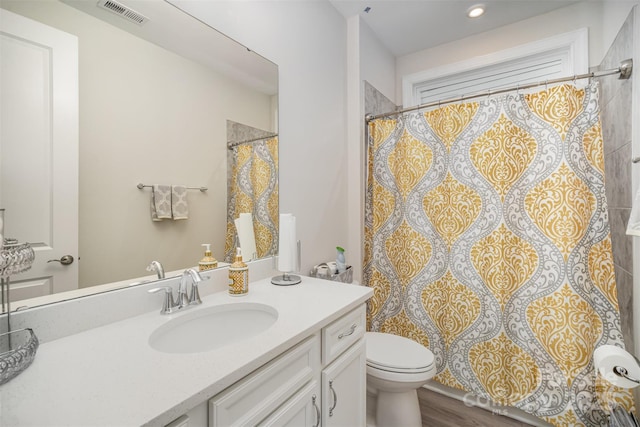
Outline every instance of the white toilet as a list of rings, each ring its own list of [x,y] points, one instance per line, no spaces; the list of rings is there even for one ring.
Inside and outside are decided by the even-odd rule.
[[[417,394],[417,389],[425,384],[434,376],[436,371],[433,352],[411,339],[391,334],[374,332],[365,332],[367,368],[367,389],[376,395],[375,426],[380,427],[421,427],[422,423]]]

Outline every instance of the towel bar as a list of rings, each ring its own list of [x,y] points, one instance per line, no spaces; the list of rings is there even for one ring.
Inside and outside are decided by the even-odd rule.
[[[206,187],[185,187],[188,189],[198,190],[202,192],[205,192],[209,189]],[[153,187],[152,185],[148,185],[140,183],[138,183],[137,186],[138,189],[142,189],[146,187],[150,187],[149,188]]]

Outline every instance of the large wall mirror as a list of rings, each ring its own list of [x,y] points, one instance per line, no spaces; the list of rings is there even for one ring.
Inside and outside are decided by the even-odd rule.
[[[196,266],[205,253],[201,244],[210,244],[214,257],[222,262],[236,240],[227,231],[234,224],[227,215],[241,213],[226,202],[239,198],[231,194],[234,156],[230,148],[269,139],[268,150],[277,162],[278,66],[162,0],[118,0],[103,7],[105,0],[2,0],[1,6],[2,119],[0,167],[0,207],[5,208],[5,236],[34,244],[37,259],[30,273],[11,278],[12,308],[48,301],[54,293],[64,299],[107,289],[109,285],[127,286],[139,279],[149,280],[148,264],[159,260],[167,274]],[[151,220],[151,185],[187,186],[188,219]],[[277,222],[277,164],[268,185],[275,198],[270,204],[270,216]],[[258,255],[274,255],[271,242]],[[75,261],[65,266],[61,261],[64,255],[72,255]],[[257,242],[264,240],[260,227],[255,227]]]

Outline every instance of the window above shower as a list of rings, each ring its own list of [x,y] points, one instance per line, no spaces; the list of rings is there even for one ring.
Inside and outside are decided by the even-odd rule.
[[[588,72],[588,32],[586,28],[483,56],[475,57],[469,60],[426,70],[413,74],[403,77],[403,104],[404,108],[432,102],[452,99],[478,92],[534,83]]]

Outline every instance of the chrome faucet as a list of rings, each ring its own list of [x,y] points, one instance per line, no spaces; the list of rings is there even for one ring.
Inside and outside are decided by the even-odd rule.
[[[203,280],[198,271],[192,268],[191,268],[184,271],[181,278],[178,293],[178,299],[177,303],[179,308],[183,308],[189,305],[197,305],[202,303],[199,294],[198,287],[198,283]],[[189,296],[187,296],[187,282],[190,277],[192,281],[191,292]]]
[[[190,268],[183,272],[180,281],[177,298],[175,301],[173,298],[173,289],[169,286],[163,286],[148,290],[149,293],[154,293],[164,291],[163,307],[160,312],[162,314],[170,314],[182,309],[185,309],[191,306],[201,304],[202,302],[199,295],[198,285],[203,279],[195,269]],[[190,278],[192,282],[190,295],[187,295],[187,286]]]
[[[165,275],[164,270],[160,262],[153,260],[146,268],[146,270],[150,272],[153,271],[157,273],[158,279],[164,279]]]

